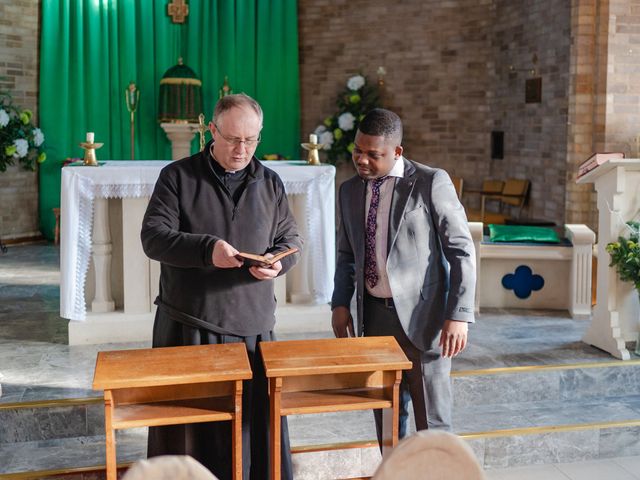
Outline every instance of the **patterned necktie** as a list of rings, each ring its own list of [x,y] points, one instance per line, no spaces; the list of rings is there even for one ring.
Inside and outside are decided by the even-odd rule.
[[[380,188],[382,184],[388,177],[382,177],[371,181],[371,199],[366,223],[365,248],[365,280],[371,289],[378,283],[378,278],[376,256],[376,240],[377,214],[380,198]]]

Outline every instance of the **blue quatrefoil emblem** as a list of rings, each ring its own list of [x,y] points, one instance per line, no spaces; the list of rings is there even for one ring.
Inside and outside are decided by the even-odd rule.
[[[516,268],[514,273],[505,275],[502,279],[502,284],[505,289],[513,290],[516,296],[521,299],[525,299],[530,296],[532,291],[537,291],[542,289],[544,285],[544,280],[542,276],[533,273],[530,267],[523,265]]]

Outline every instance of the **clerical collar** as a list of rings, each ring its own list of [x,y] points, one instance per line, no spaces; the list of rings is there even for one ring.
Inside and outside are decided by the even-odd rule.
[[[218,161],[215,157],[213,151],[213,141],[209,147],[209,151],[212,161],[212,165],[214,169],[219,176],[229,175],[233,175],[243,171],[246,169],[234,170],[236,171],[230,170],[226,170]]]

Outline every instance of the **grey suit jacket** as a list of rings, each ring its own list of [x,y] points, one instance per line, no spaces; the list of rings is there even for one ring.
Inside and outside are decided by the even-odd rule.
[[[469,231],[465,213],[449,177],[444,170],[433,168],[402,158],[404,165],[404,178],[396,178],[390,212],[387,262],[386,267],[398,317],[408,337],[418,349],[426,351],[436,346],[445,319],[474,322],[474,299],[476,276],[474,245]],[[353,293],[357,288],[357,335],[363,335],[363,313],[365,242],[365,209],[366,181],[356,175],[342,184],[339,193],[339,201],[341,216],[338,237],[338,254],[331,308],[342,306],[349,308]]]

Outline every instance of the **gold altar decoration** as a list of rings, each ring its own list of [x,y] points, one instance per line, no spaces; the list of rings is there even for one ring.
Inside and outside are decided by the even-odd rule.
[[[167,6],[167,13],[172,19],[172,23],[184,23],[186,18],[189,13],[189,8],[185,1],[186,0],[171,0]]]
[[[308,143],[302,143],[301,145],[305,150],[309,151],[308,158],[308,165],[320,165],[318,150],[324,147],[324,144],[317,143],[318,139],[316,134],[310,134]]]
[[[233,93],[233,91],[230,85],[229,84],[227,75],[226,77],[225,75],[224,80],[222,87],[219,90],[219,99],[223,98],[224,96],[229,95]]]
[[[197,123],[199,113],[203,111],[202,96],[202,82],[196,76],[195,72],[186,65],[183,64],[182,58],[178,58],[178,64],[167,70],[160,82],[158,117],[158,122],[189,123]]]
[[[94,143],[94,132],[87,132],[86,137],[86,141],[79,144],[85,151],[84,156],[84,166],[98,166],[95,150],[100,148],[105,144],[101,143]]]
[[[125,90],[125,100],[127,108],[130,114],[130,154],[131,160],[135,160],[134,138],[135,114],[138,107],[139,100],[140,96],[140,92],[133,81],[131,81],[128,86]]]

